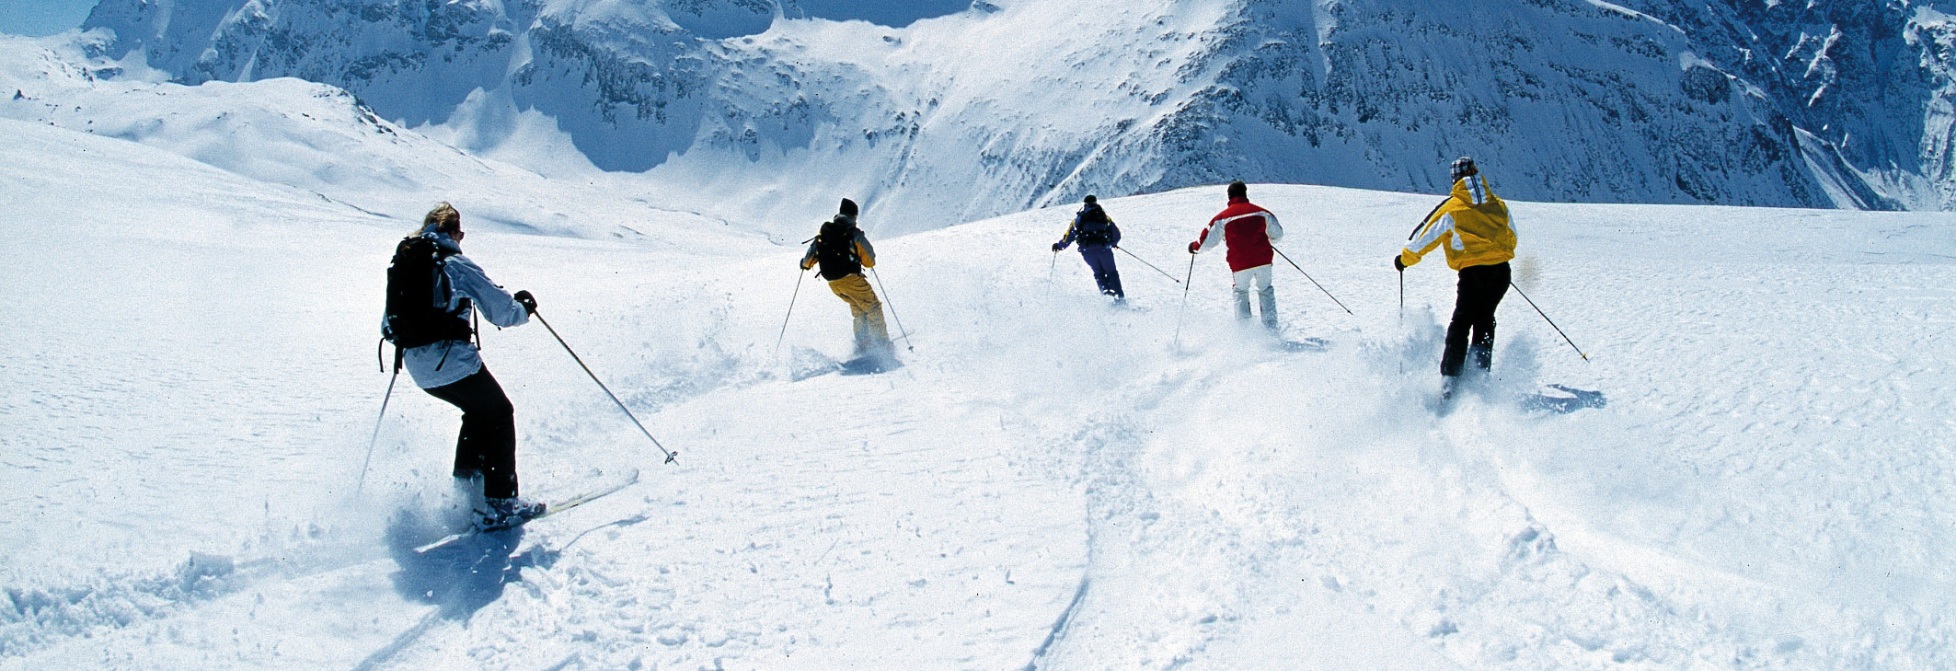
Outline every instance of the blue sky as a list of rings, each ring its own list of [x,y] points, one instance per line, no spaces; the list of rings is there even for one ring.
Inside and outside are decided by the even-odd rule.
[[[44,36],[79,26],[96,3],[96,0],[0,0],[0,32],[19,35]]]

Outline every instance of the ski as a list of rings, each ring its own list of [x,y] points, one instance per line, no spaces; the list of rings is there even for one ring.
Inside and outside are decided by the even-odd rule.
[[[1582,409],[1606,407],[1607,403],[1605,395],[1600,391],[1583,390],[1558,384],[1552,384],[1547,387],[1562,393],[1554,394],[1539,392],[1522,396],[1520,400],[1521,406],[1524,410],[1541,411],[1557,414],[1567,414]]]
[[[851,376],[883,373],[901,368],[903,364],[891,354],[868,354],[845,360],[836,360],[811,349],[795,348],[790,366],[790,381],[800,381],[832,373]]]
[[[1285,352],[1321,352],[1326,351],[1330,348],[1331,342],[1324,339],[1311,337],[1298,340],[1279,339],[1273,342],[1273,349]]]
[[[492,533],[522,526],[575,508],[623,490],[638,482],[639,478],[639,469],[632,469],[627,477],[598,489],[551,502],[546,502],[544,512],[513,525],[491,529],[485,529],[474,526],[459,532],[453,533],[426,544],[416,547],[414,551],[419,554],[424,554],[432,550],[484,533]]]
[[[858,375],[879,374],[900,368],[904,365],[892,356],[881,354],[873,354],[859,357],[839,363],[837,369],[841,375]]]
[[[1544,391],[1519,394],[1513,397],[1520,410],[1527,412],[1536,412],[1552,414],[1569,414],[1580,410],[1606,407],[1608,402],[1604,392],[1574,388],[1559,384],[1549,384]],[[1452,413],[1465,390],[1459,387],[1448,390],[1444,389],[1428,402],[1428,406],[1437,416],[1444,417]]]
[[[796,347],[791,352],[790,359],[787,365],[789,380],[796,382],[834,372],[839,369],[839,362],[813,349]]]

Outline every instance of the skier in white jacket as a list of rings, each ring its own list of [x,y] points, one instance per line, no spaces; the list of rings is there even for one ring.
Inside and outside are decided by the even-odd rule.
[[[434,240],[446,289],[439,287],[435,308],[441,315],[445,337],[433,343],[405,349],[402,354],[406,370],[422,390],[463,410],[462,424],[457,440],[453,475],[474,500],[477,491],[483,500],[474,504],[476,526],[487,529],[507,527],[544,513],[544,505],[520,499],[515,462],[515,434],[512,403],[482,361],[467,321],[472,309],[496,327],[512,327],[527,323],[537,304],[527,290],[511,295],[489,279],[480,266],[462,254],[459,244],[464,237],[458,211],[445,202],[426,214],[420,235]]]

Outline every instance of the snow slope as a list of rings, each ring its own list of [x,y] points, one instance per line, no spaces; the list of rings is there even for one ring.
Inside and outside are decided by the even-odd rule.
[[[799,248],[620,194],[485,163],[408,189],[360,172],[298,180],[283,170],[331,163],[300,150],[304,116],[354,109],[293,82],[257,82],[236,90],[268,101],[250,124],[285,130],[226,146],[227,88],[144,88],[94,99],[70,122],[26,115],[36,96],[13,101],[0,125],[0,283],[11,300],[0,343],[0,669],[543,668],[1295,669],[1946,668],[1956,664],[1952,424],[1952,224],[1946,215],[1514,202],[1523,242],[1515,281],[1591,355],[1586,364],[1514,294],[1502,308],[1496,378],[1443,418],[1428,410],[1452,276],[1432,263],[1406,273],[1404,315],[1387,257],[1433,196],[1254,183],[1251,197],[1286,218],[1286,251],[1356,313],[1345,315],[1297,272],[1277,269],[1286,335],[1328,339],[1326,352],[1281,352],[1233,324],[1221,258],[1196,257],[1185,297],[1183,245],[1223,202],[1216,185],[1106,201],[1136,255],[1119,259],[1136,310],[1108,310],[1073,254],[1048,254],[1070,212],[1039,209],[908,236],[876,236],[881,288],[909,337],[899,372],[799,378],[797,361],[847,348],[845,312],[817,281],[792,276]],[[416,556],[453,504],[446,475],[454,411],[413,389],[395,389],[363,484],[362,467],[387,378],[373,358],[382,269],[392,244],[436,197],[455,199],[473,230],[467,249],[500,283],[536,292],[546,319],[680,459],[669,467],[539,324],[485,334],[485,356],[516,402],[525,491],[548,497],[636,467],[644,481],[620,494],[516,533]],[[415,132],[338,116],[302,138],[359,130],[395,138],[341,148],[416,178],[440,169]],[[1550,383],[1604,391],[1608,405],[1564,415],[1523,411],[1512,398]],[[181,131],[90,133],[74,125],[135,126],[129,104],[203,119]]]

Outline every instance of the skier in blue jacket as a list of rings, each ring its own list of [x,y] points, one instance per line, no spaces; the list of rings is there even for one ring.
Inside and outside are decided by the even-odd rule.
[[[1098,204],[1095,195],[1086,195],[1082,208],[1061,240],[1051,246],[1055,253],[1076,242],[1082,257],[1092,271],[1100,292],[1105,295],[1114,297],[1116,303],[1124,303],[1124,295],[1112,249],[1119,244],[1122,235],[1116,224]]]

